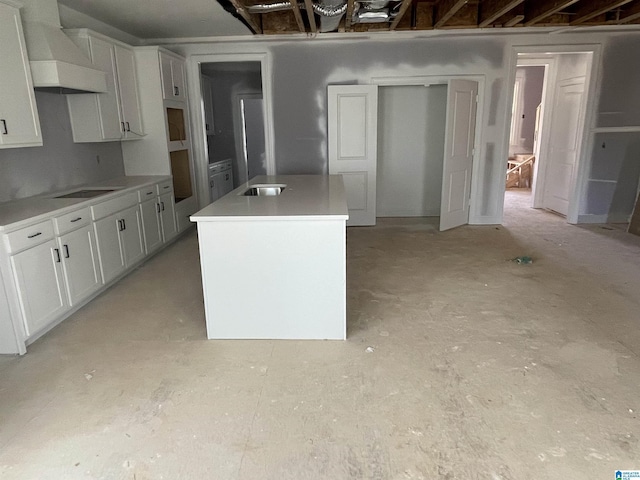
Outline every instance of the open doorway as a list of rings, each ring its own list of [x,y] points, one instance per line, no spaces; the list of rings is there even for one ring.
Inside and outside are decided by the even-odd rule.
[[[445,123],[447,100],[447,84],[433,84],[426,86],[380,86],[378,98],[378,155],[377,164],[376,217],[432,217],[434,225],[438,223],[440,214],[445,136]]]
[[[209,170],[210,201],[215,201],[219,197],[255,176],[267,173],[266,155],[262,68],[260,61],[234,61],[200,63],[200,74],[202,97],[203,130],[206,140],[206,154]]]
[[[533,206],[532,191],[536,170],[536,161],[539,161],[539,141],[540,129],[543,111],[543,91],[545,84],[547,65],[527,65],[527,61],[517,65],[514,87],[507,167],[505,179],[505,205],[509,208],[524,208]]]
[[[587,93],[591,83],[593,52],[518,53],[514,80],[514,89],[509,147],[509,155],[505,162],[505,211],[521,210],[525,213],[528,208],[545,209],[568,218],[577,208],[578,173],[585,134],[585,128],[589,103]]]

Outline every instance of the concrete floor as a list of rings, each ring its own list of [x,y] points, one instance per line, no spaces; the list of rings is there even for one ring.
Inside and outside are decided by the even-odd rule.
[[[512,207],[506,210],[504,226],[467,226],[440,234],[429,221],[385,219],[376,227],[348,230],[348,341],[206,341],[196,239],[193,232],[162,252],[29,348],[26,357],[0,357],[0,479],[14,479],[447,479],[530,480],[553,479],[613,479],[615,469],[640,469],[640,240],[615,227],[571,227],[552,213]],[[519,265],[509,260],[520,255],[533,255],[533,265]],[[513,205],[525,203],[521,194],[509,193]]]

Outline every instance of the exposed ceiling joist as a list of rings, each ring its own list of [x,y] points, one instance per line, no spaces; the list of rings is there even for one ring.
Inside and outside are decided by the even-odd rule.
[[[317,31],[317,27],[314,13],[313,11],[312,0],[304,0],[305,6],[305,8],[307,15],[310,27],[312,33],[316,33]],[[353,3],[353,0],[349,0],[352,1]]]
[[[580,3],[576,11],[576,17],[571,21],[571,25],[576,25],[581,24],[593,18],[620,7],[632,1],[633,0],[592,0]]]
[[[300,32],[304,33],[306,32],[306,28],[299,8],[297,0],[290,0],[291,6],[292,4],[292,9],[297,23],[300,30]]]
[[[486,0],[480,4],[480,14],[478,28],[484,28],[494,23],[497,19],[506,14],[522,3],[525,0]]]
[[[352,29],[351,25],[355,2],[354,0],[348,0],[347,3],[347,9],[345,21],[345,28],[347,31],[351,31]]]
[[[390,26],[389,30],[394,30],[397,26],[411,5],[412,4],[412,0],[403,0],[403,2],[401,6],[398,14],[393,21]]]
[[[560,11],[576,3],[579,0],[537,0],[532,2],[529,0],[525,7],[525,18],[526,16],[525,26],[531,26]]]
[[[612,23],[616,24],[620,24],[633,23],[640,18],[640,2],[637,2],[625,7],[621,13],[619,19]]]
[[[434,23],[434,28],[440,28],[445,25],[447,21],[457,13],[464,5],[468,3],[468,0],[442,0],[436,7],[437,11],[435,25]]]
[[[518,24],[523,21],[525,17],[524,14],[516,14],[509,20],[503,23],[504,28],[505,27],[512,27]]]
[[[255,34],[259,34],[262,33],[262,29],[251,14],[247,12],[244,6],[237,0],[230,0],[232,4],[238,13],[245,21]]]

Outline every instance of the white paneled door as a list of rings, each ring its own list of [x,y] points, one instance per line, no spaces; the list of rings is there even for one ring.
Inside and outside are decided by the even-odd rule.
[[[377,151],[377,117],[378,89],[376,85],[329,85],[328,90],[328,134],[329,174],[342,174],[346,192],[349,215],[348,226],[367,226],[376,224],[376,173]]]
[[[554,107],[554,117],[551,130],[543,207],[567,216],[569,207],[569,200],[574,182],[575,169],[580,138],[583,97],[586,78],[582,76],[560,82],[556,91],[556,99]]]
[[[475,131],[478,87],[478,83],[474,81],[454,79],[448,81],[448,89],[443,177],[442,194],[440,218],[440,231],[447,230],[468,223],[472,167],[474,151]]]

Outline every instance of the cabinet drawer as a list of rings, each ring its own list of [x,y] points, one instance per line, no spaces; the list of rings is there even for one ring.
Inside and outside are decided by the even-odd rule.
[[[153,198],[157,195],[157,192],[156,185],[152,185],[138,190],[138,201],[141,203]]]
[[[9,253],[13,254],[44,242],[53,238],[54,236],[54,230],[51,220],[47,220],[34,225],[11,232],[5,235],[5,243]]]
[[[96,220],[100,219],[115,213],[138,203],[138,192],[131,192],[118,197],[95,205],[91,207],[93,219]]]
[[[91,219],[89,206],[58,217],[54,218],[55,229],[57,234],[60,235],[64,234],[78,228],[89,224]]]
[[[172,190],[173,186],[172,184],[172,180],[168,180],[157,184],[157,194],[160,195],[167,193]]]

